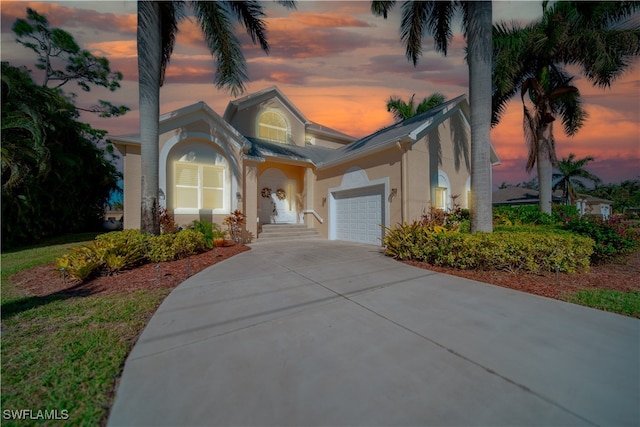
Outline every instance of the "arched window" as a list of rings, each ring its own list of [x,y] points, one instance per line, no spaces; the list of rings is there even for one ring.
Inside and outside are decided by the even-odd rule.
[[[267,111],[260,115],[259,119],[258,134],[259,138],[280,143],[287,143],[288,138],[288,127],[285,118],[277,112],[273,111]]]
[[[447,175],[444,171],[440,170],[438,172],[438,183],[435,189],[435,200],[434,207],[439,209],[446,210],[451,207],[450,198],[450,187],[449,180]]]

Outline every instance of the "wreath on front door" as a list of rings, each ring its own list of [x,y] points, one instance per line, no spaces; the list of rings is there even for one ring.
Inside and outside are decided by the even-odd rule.
[[[281,188],[276,191],[276,195],[279,200],[281,200],[281,201],[286,199],[286,193],[284,189]]]
[[[266,187],[262,189],[261,194],[263,198],[270,198],[272,193],[272,191],[270,188]]]

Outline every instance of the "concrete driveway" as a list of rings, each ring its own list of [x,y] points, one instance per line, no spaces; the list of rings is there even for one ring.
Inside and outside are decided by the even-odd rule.
[[[209,268],[185,281],[168,296],[151,320],[127,360],[108,425],[333,426],[470,425],[640,425],[640,320],[634,319],[412,267],[383,256],[377,247],[316,240],[253,245],[253,249]]]

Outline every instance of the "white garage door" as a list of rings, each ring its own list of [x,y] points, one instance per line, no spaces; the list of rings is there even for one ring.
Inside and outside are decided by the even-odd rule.
[[[335,239],[363,243],[380,245],[383,234],[383,229],[381,225],[385,223],[384,218],[384,206],[383,199],[384,187],[378,186],[361,189],[341,191],[334,193],[335,207]]]

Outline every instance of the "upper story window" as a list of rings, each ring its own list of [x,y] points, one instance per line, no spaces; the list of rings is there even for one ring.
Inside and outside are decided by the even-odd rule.
[[[259,138],[280,143],[287,143],[288,129],[286,121],[282,115],[274,111],[266,111],[259,118],[258,134]]]

